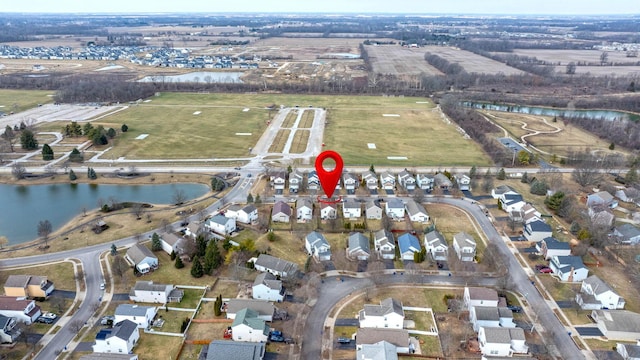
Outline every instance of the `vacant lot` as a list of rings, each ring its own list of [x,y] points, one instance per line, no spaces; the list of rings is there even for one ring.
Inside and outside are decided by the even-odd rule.
[[[18,90],[4,90],[0,90],[0,112],[4,112],[8,114],[12,112],[19,112],[36,107],[39,104],[49,103],[53,101],[52,99],[53,91],[40,91]]]
[[[366,39],[360,38],[283,38],[273,37],[255,41],[248,47],[248,51],[262,55],[263,58],[274,55],[283,57],[288,56],[292,56],[294,60],[316,60],[318,55],[336,53],[344,53],[359,54],[359,45]]]
[[[408,48],[397,45],[389,45],[387,46],[366,46],[366,48],[373,71],[379,74],[402,75],[418,75],[422,73],[429,75],[442,75],[442,73],[427,62],[424,58],[425,53],[424,49]]]
[[[447,60],[452,63],[458,63],[469,73],[478,73],[497,74],[501,73],[507,75],[515,75],[522,74],[522,71],[504,64],[500,62],[478,55],[471,52],[452,47],[432,46],[427,46],[421,49],[422,53],[429,52],[437,55]]]

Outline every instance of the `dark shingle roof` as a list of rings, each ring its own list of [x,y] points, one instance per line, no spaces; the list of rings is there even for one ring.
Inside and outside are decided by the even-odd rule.
[[[265,344],[261,343],[255,343],[219,340],[214,340],[209,345],[206,360],[262,360],[265,350]]]

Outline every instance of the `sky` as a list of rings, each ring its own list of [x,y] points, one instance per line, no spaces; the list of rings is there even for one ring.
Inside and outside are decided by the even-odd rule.
[[[581,15],[640,14],[640,0],[634,0],[239,0],[118,0],[28,0],[24,1],[2,0],[1,12],[106,13],[184,12],[222,13],[227,12],[267,12],[280,13],[303,12],[326,13],[402,13],[435,14],[534,14]]]

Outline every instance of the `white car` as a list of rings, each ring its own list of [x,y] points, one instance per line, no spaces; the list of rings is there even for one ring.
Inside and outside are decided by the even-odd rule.
[[[103,281],[100,285],[100,289],[103,290],[104,290],[106,286],[104,282]]]

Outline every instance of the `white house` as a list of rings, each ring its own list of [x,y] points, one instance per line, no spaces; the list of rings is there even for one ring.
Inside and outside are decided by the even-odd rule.
[[[78,360],[139,360],[138,354],[128,353],[129,354],[121,353],[102,353],[95,352],[83,355]]]
[[[438,261],[447,261],[448,253],[448,245],[443,235],[437,230],[434,230],[429,232],[424,235],[424,243],[427,253],[429,253],[433,260]]]
[[[132,304],[120,304],[116,309],[114,315],[115,316],[114,323],[117,323],[126,320],[128,320],[136,324],[137,328],[149,328],[151,325],[157,313],[157,308],[152,306],[144,306]]]
[[[481,352],[484,356],[503,356],[510,357],[514,354],[524,354],[528,353],[528,348],[525,342],[525,336],[523,328],[512,328],[480,327],[478,333],[478,340]]]
[[[320,216],[322,220],[336,219],[337,217],[337,208],[335,204],[331,203],[320,203]]]
[[[342,203],[343,217],[346,219],[355,220],[359,219],[362,215],[361,204],[353,199],[348,199]]]
[[[33,323],[37,318],[41,316],[41,311],[40,306],[36,305],[35,300],[30,300],[23,297],[7,296],[0,296],[0,315],[2,315],[11,318],[15,318],[17,322],[21,322],[29,325]]]
[[[453,240],[453,247],[457,255],[459,260],[466,262],[474,261],[476,250],[476,242],[474,238],[469,234],[465,232],[461,232],[454,235]]]
[[[625,304],[625,300],[606,283],[594,274],[583,280],[580,291],[576,296],[576,302],[580,305],[583,310],[608,309],[613,310],[624,309]]]
[[[535,220],[525,225],[523,233],[524,237],[529,241],[538,242],[544,239],[552,236],[552,229],[550,225],[541,220]]]
[[[276,307],[270,301],[255,299],[233,298],[228,301],[224,306],[224,311],[225,309],[227,319],[235,319],[240,311],[246,308],[256,312],[258,318],[269,322],[273,321],[273,316],[276,311]]]
[[[313,216],[313,205],[310,199],[306,198],[301,198],[296,201],[296,212],[297,222],[305,223],[312,220]]]
[[[176,288],[172,285],[166,284],[156,284],[151,281],[136,281],[136,283],[129,293],[129,299],[134,302],[151,303],[156,303],[165,304],[171,302],[180,302],[185,292]]]
[[[354,174],[350,173],[345,173],[342,175],[342,179],[344,187],[347,192],[347,194],[355,194],[355,192],[359,185],[359,181],[358,177]]]
[[[501,185],[497,187],[493,189],[492,188],[491,194],[494,199],[499,199],[503,196],[501,195],[510,194],[520,194],[508,185]]]
[[[331,259],[331,254],[330,245],[324,236],[320,232],[314,231],[305,236],[305,248],[310,256],[314,257],[320,261],[327,261]]]
[[[476,306],[475,306],[470,309],[469,318],[473,326],[474,331],[478,331],[482,327],[488,328],[495,327],[513,328],[517,326],[513,321],[513,311],[506,307]]]
[[[356,350],[356,359],[361,360],[398,360],[397,350],[396,346],[388,342],[383,340],[373,344],[363,344],[358,348]]]
[[[406,170],[408,169],[405,169],[398,173],[397,179],[398,177],[398,183],[408,191],[412,191],[415,190],[416,186],[416,180],[411,173]]]
[[[191,222],[186,226],[185,231],[185,236],[187,236],[193,239],[194,239],[205,230],[205,228],[201,223],[195,222]]]
[[[434,177],[429,175],[423,174],[417,174],[416,177],[416,185],[421,189],[426,192],[430,192],[433,190],[434,184]]]
[[[285,290],[282,284],[282,281],[277,279],[274,275],[268,272],[263,272],[257,276],[253,284],[252,289],[252,295],[253,299],[259,299],[279,302],[283,302]]]
[[[393,298],[386,298],[380,302],[380,305],[365,304],[364,309],[360,311],[358,316],[359,320],[359,326],[362,328],[377,328],[402,329],[404,321],[404,313],[403,306],[401,301]]]
[[[184,246],[184,240],[182,237],[178,236],[173,233],[164,233],[160,236],[160,240],[162,248],[167,254],[171,254],[173,251],[176,254],[180,254]]]
[[[212,217],[204,226],[209,229],[209,231],[225,236],[229,235],[236,230],[236,222],[235,218],[230,218],[225,216],[221,214],[217,214]]]
[[[613,234],[615,238],[619,243],[624,244],[636,245],[640,243],[640,229],[630,224],[626,223],[615,228]]]
[[[471,189],[470,182],[471,184],[471,179],[468,175],[460,173],[459,174],[455,174],[454,177],[457,183],[458,189],[462,191],[470,191]]]
[[[7,344],[14,343],[18,338],[21,334],[21,330],[15,327],[17,324],[16,318],[0,315],[0,343]]]
[[[316,171],[314,170],[310,170],[307,176],[307,189],[310,190],[317,190],[320,186],[320,181]]]
[[[532,205],[528,203],[521,209],[522,216],[521,214],[522,219],[521,221],[525,224],[532,222],[532,221],[541,220],[541,213]]]
[[[398,237],[398,244],[400,252],[400,258],[403,260],[407,260],[414,261],[414,253],[421,251],[421,247],[418,239],[413,235],[409,233],[404,233]]]
[[[517,193],[515,194],[508,192],[500,195],[499,200],[501,208],[504,212],[510,213],[513,211],[519,211],[527,204],[523,199],[522,195]]]
[[[136,243],[128,249],[125,255],[125,259],[132,265],[135,266],[138,271],[143,274],[158,268],[158,258],[144,245]]]
[[[569,243],[560,241],[552,237],[547,237],[542,240],[536,244],[536,250],[543,256],[545,260],[548,260],[554,256],[567,256],[571,255],[571,248]]]
[[[549,265],[553,273],[561,279],[559,280],[570,282],[579,282],[585,280],[588,275],[588,270],[584,264],[581,257],[577,256],[553,256],[550,261]]]
[[[587,208],[596,205],[603,205],[608,207],[612,209],[618,206],[618,202],[609,192],[605,191],[601,191],[594,193],[587,196]]]
[[[363,260],[368,260],[371,254],[369,242],[369,239],[359,232],[351,232],[348,238],[348,244],[347,253],[348,257],[352,259]]]
[[[395,259],[395,247],[396,247],[393,235],[392,233],[384,229],[380,229],[374,233],[374,239],[375,249],[379,255],[383,259]]]
[[[631,203],[635,203],[640,206],[640,190],[633,188],[623,188],[625,189],[620,189],[616,191],[615,196],[619,199],[624,202]]]
[[[618,343],[616,347],[616,352],[622,356],[623,360],[640,360],[640,341],[638,341],[636,345],[630,344]]]
[[[237,223],[250,224],[258,220],[258,211],[256,207],[251,204],[244,205],[236,204],[232,204],[226,211],[224,216],[235,219]]]
[[[370,200],[366,202],[365,208],[366,218],[369,219],[380,220],[382,217],[382,208],[380,205],[378,201],[372,200]]]
[[[254,269],[261,272],[268,272],[272,274],[281,278],[286,278],[290,276],[294,276],[298,272],[298,267],[295,263],[288,261],[266,254],[260,254],[254,264]]]
[[[386,171],[382,173],[381,173],[379,177],[380,177],[380,187],[384,190],[388,190],[393,191],[395,188],[395,178],[390,172]]]
[[[594,310],[590,313],[592,318],[596,323],[598,328],[608,340],[629,341],[637,341],[640,337],[640,314],[625,310]]]
[[[273,206],[271,218],[273,222],[289,223],[292,214],[292,210],[290,206],[286,203],[282,201],[277,201]]]
[[[238,312],[231,326],[232,330],[232,339],[235,341],[241,341],[263,343],[267,342],[270,330],[269,326],[266,324],[265,320],[259,318],[258,313],[253,310],[245,308]]]
[[[138,326],[133,322],[128,320],[124,320],[120,322],[115,322],[115,325],[110,329],[101,329],[96,336],[95,343],[92,347],[94,352],[99,353],[105,353],[128,354],[132,352],[133,348],[140,338]]]
[[[473,287],[465,287],[463,296],[465,307],[470,311],[472,307],[479,306],[498,307],[499,298],[497,292],[494,290],[489,288]]]
[[[303,181],[303,176],[302,174],[299,170],[295,169],[289,174],[289,189],[290,193],[298,193],[302,185]]]
[[[425,223],[429,221],[429,216],[426,210],[423,206],[412,199],[408,199],[405,205],[406,211],[411,221]]]
[[[377,191],[378,187],[378,179],[375,173],[371,171],[365,171],[362,175],[362,179],[365,184],[366,188],[370,191]]]
[[[388,217],[394,219],[403,219],[405,215],[405,206],[402,200],[395,198],[389,198],[385,205],[385,212]]]
[[[287,175],[286,171],[282,170],[281,170],[273,172],[270,176],[270,184],[272,188],[273,188],[276,195],[282,195],[285,188]]]

